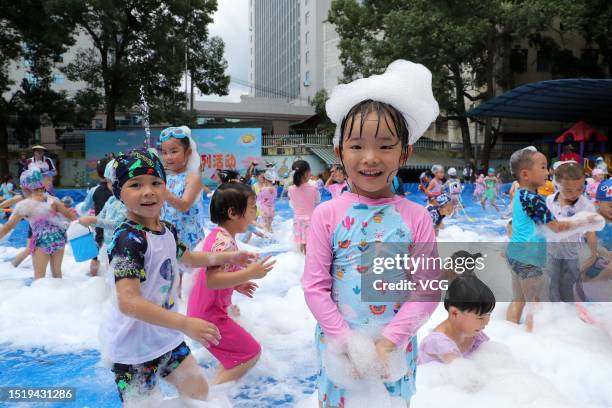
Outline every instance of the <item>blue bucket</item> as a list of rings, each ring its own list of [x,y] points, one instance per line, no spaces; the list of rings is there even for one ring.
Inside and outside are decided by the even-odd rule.
[[[93,232],[77,237],[69,241],[73,252],[74,257],[77,262],[80,262],[92,259],[98,255],[98,247],[95,241]]]

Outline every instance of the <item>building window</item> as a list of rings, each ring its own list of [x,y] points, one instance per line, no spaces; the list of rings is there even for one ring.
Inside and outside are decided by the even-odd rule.
[[[306,51],[305,54],[305,64],[308,64],[309,62],[309,51]]]
[[[309,12],[306,12],[305,15],[305,20],[304,18],[305,25],[308,25],[309,23]]]
[[[309,33],[308,30],[305,34],[305,45],[309,45]]]
[[[54,74],[53,77],[53,82],[58,85],[63,84],[64,82],[64,76],[61,74]]]
[[[512,72],[521,73],[527,72],[528,56],[528,49],[512,49],[510,57],[510,68]]]
[[[546,50],[539,50],[537,53],[537,72],[550,72],[551,68],[551,63],[550,52]]]
[[[94,119],[94,128],[97,129],[102,129],[104,125],[102,119]]]

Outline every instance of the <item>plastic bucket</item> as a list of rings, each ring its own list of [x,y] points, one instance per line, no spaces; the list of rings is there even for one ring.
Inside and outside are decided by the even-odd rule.
[[[86,261],[95,257],[98,255],[98,247],[95,241],[94,234],[92,232],[69,240],[75,260],[78,262]]]

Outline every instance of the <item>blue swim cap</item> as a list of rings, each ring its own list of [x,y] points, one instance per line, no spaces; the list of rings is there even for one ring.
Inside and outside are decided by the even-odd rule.
[[[495,173],[495,169],[491,167],[488,169],[488,173]]]
[[[596,193],[595,199],[598,201],[605,201],[607,202],[612,201],[612,179],[602,180],[598,187]]]

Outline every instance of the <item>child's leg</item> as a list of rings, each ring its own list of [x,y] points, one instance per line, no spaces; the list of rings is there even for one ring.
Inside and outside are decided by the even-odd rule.
[[[29,247],[30,243],[30,240],[28,240],[26,247],[19,252],[11,262],[14,267],[18,267],[27,257],[30,253]]]
[[[52,277],[55,278],[62,278],[62,274],[61,267],[64,253],[64,249],[62,249],[55,252],[50,256],[51,260],[51,267]]]
[[[36,248],[32,256],[33,265],[34,273],[34,279],[40,279],[45,277],[46,273],[46,269],[50,259],[50,255],[46,253],[39,248]]]
[[[531,332],[533,329],[533,317],[538,308],[538,304],[542,301],[543,296],[544,282],[543,276],[529,278],[520,280],[521,287],[526,301],[526,325],[527,331]]]
[[[206,400],[208,393],[208,384],[203,374],[194,357],[191,354],[185,358],[176,369],[171,372],[165,379],[170,383],[176,387],[179,394],[182,397],[198,400]]]
[[[260,352],[256,356],[246,362],[239,365],[230,369],[226,369],[220,365],[218,370],[213,381],[216,384],[222,384],[227,382],[236,381],[244,376],[257,362],[260,357]]]
[[[93,276],[97,276],[100,264],[97,258],[98,257],[94,258],[90,261],[90,275]]]
[[[495,198],[491,198],[490,202],[493,207],[494,207],[497,212],[499,212],[499,208],[495,201]]]
[[[520,319],[525,305],[525,299],[521,287],[519,280],[514,271],[511,271],[512,275],[513,301],[509,305],[507,310],[506,319],[511,322],[518,324],[520,323]]]

